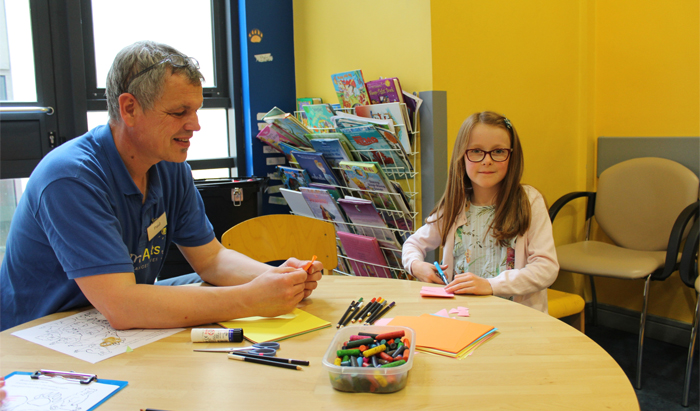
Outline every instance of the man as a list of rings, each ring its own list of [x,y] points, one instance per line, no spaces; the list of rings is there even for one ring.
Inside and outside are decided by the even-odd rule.
[[[200,129],[197,113],[203,102],[201,76],[196,61],[168,46],[151,42],[139,42],[125,48],[117,55],[108,75],[107,92],[109,124],[95,129],[56,148],[43,159],[32,174],[12,221],[4,260],[0,270],[1,330],[49,314],[91,304],[97,308],[115,329],[183,327],[255,315],[272,316],[289,312],[315,289],[321,277],[322,264],[315,261],[308,273],[301,268],[305,263],[292,257],[277,269],[224,248],[216,238],[185,160],[193,133]],[[153,285],[171,242],[175,242],[202,280],[219,287],[170,287]]]

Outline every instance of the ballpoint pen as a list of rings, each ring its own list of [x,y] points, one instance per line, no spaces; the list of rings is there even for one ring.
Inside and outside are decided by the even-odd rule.
[[[434,262],[435,267],[437,268],[438,274],[446,286],[448,283],[448,282],[443,271],[440,266],[438,262]]]

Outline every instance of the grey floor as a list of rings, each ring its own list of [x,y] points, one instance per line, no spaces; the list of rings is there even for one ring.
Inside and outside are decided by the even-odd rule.
[[[646,338],[643,355],[642,378],[642,389],[636,391],[640,405],[641,411],[675,411],[700,410],[698,369],[700,368],[698,361],[699,356],[696,346],[688,408],[682,406],[683,383],[687,357],[687,348],[649,338]],[[600,326],[594,326],[586,324],[586,335],[595,341],[614,358],[633,382],[636,377],[637,334],[617,330]]]

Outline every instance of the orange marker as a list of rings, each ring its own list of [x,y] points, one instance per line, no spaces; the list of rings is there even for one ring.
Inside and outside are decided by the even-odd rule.
[[[304,271],[308,271],[311,267],[314,261],[315,262],[318,256],[314,255],[313,256],[310,262],[309,262],[303,267]]]

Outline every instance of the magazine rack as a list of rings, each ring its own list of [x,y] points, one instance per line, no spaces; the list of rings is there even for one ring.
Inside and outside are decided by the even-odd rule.
[[[413,128],[409,130],[411,149],[410,154],[400,149],[368,153],[381,167],[388,179],[398,183],[402,189],[398,192],[376,191],[357,188],[352,188],[344,173],[333,167],[337,174],[342,177],[344,186],[335,186],[343,195],[358,198],[371,198],[377,209],[383,216],[389,227],[385,228],[346,222],[333,222],[347,227],[350,232],[357,234],[366,234],[375,230],[388,230],[403,241],[409,237],[416,230],[416,220],[418,214],[415,210],[416,197],[418,193],[416,184],[418,148],[420,144],[420,128],[418,122],[418,113],[413,113]],[[379,246],[390,265],[380,265],[348,257],[344,251],[340,241],[337,237],[338,253],[338,267],[333,271],[337,274],[351,276],[356,275],[352,267],[359,268],[363,275],[378,276],[385,276],[388,272],[390,277],[398,279],[414,279],[402,268],[401,259],[401,250]],[[392,154],[400,157],[412,166],[412,170],[388,164],[385,159],[391,158]],[[315,133],[336,132],[334,128],[313,129]],[[359,155],[370,150],[354,150],[350,149]],[[402,210],[401,203],[405,203],[408,207],[408,212]],[[295,115],[301,120],[301,112],[296,111]],[[397,124],[398,127],[407,127],[403,124]],[[352,109],[340,109],[344,111],[352,111]],[[299,165],[291,162],[292,167]]]

